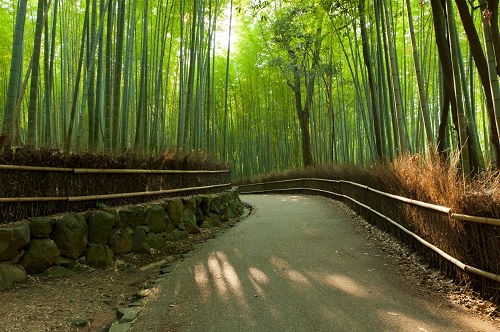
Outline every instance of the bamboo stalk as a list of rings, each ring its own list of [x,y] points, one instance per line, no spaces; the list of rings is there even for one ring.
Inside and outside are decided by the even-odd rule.
[[[422,238],[416,234],[408,230],[396,222],[377,211],[366,205],[346,195],[336,193],[324,190],[309,188],[292,188],[288,189],[283,189],[261,190],[257,192],[263,193],[265,192],[294,191],[302,190],[316,192],[327,193],[335,196],[339,196],[345,198],[366,209],[391,223],[393,225],[412,237],[439,255],[463,270],[495,281],[500,281],[500,275],[485,271],[466,264],[455,258],[445,252]]]

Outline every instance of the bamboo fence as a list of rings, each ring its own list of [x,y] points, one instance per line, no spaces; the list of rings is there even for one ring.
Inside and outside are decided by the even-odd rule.
[[[432,243],[401,224],[409,222],[401,219],[403,208],[397,207],[384,201],[383,204],[373,203],[374,199],[367,194],[374,194],[379,197],[386,198],[408,205],[435,212],[445,217],[462,222],[468,222],[500,227],[500,219],[466,215],[455,213],[448,207],[441,206],[387,193],[352,181],[311,178],[300,178],[284,180],[239,185],[240,194],[281,193],[306,193],[319,194],[333,198],[347,200],[366,210],[389,223],[400,231],[407,235],[463,271],[485,278],[495,282],[500,282],[500,275],[465,263],[446,252],[437,245]],[[451,240],[443,246],[448,248],[463,257],[469,258],[475,256],[464,254],[457,247],[465,247],[461,241],[466,241],[467,239],[443,230],[444,219],[440,218],[435,226],[431,225],[426,230],[427,236],[436,239],[441,236],[441,242],[446,242],[443,237],[450,236]],[[386,209],[389,214],[395,210],[399,210],[399,218],[398,222],[380,211],[383,205],[388,206]],[[488,295],[492,294],[498,302],[500,295],[498,284],[494,287],[488,287]],[[498,268],[498,261],[496,260],[489,265]],[[497,228],[495,234],[487,234],[494,237],[498,243]],[[356,188],[362,191],[357,191],[352,194],[352,188]],[[427,219],[426,222],[433,223],[432,219]],[[430,230],[434,230],[436,234],[432,234]],[[454,241],[459,243],[450,243]]]
[[[217,192],[225,190],[231,187],[230,171],[227,169],[217,170],[141,169],[68,168],[9,165],[0,165],[0,224],[4,224],[14,221],[66,211],[82,211],[93,208],[99,205],[117,205],[141,203],[150,200],[174,196]]]

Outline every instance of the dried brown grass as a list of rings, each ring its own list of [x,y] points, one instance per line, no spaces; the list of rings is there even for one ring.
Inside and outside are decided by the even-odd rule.
[[[288,170],[284,172],[261,175],[246,179],[237,179],[234,184],[241,184],[281,180],[296,178],[308,178],[340,179],[356,182],[385,192],[451,208],[453,212],[487,217],[500,218],[500,172],[489,169],[477,175],[472,179],[464,183],[458,164],[458,156],[453,156],[451,162],[444,162],[436,153],[427,158],[420,155],[408,155],[400,157],[387,164],[376,164],[365,167],[361,167],[353,165],[338,165],[328,164],[318,165],[307,168]]]

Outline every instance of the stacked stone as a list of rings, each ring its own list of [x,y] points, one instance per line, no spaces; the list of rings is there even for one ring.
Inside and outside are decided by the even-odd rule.
[[[51,275],[72,273],[71,268],[75,266],[77,260],[84,260],[86,265],[97,267],[113,265],[113,256],[132,252],[148,253],[153,249],[169,252],[175,247],[175,242],[185,239],[188,235],[200,232],[200,228],[209,228],[218,226],[222,223],[243,214],[243,206],[236,189],[217,194],[167,199],[148,205],[137,205],[92,211],[84,214],[78,213],[70,213],[60,217],[44,217],[32,218],[29,222],[0,228],[0,289],[5,289],[27,278],[26,273],[32,274],[45,273]]]

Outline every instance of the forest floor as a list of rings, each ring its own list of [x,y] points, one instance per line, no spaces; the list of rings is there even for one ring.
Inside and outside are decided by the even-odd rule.
[[[0,291],[0,331],[106,331],[115,319],[117,308],[126,306],[134,300],[136,293],[158,277],[159,269],[155,268],[142,271],[141,267],[165,259],[166,254],[157,252],[150,255],[142,254],[132,254],[120,256],[111,268],[95,269],[82,265],[81,270],[71,276],[50,278],[30,275],[27,282],[19,284],[9,290]],[[435,293],[450,301],[450,305],[464,308],[469,312],[486,320],[500,322],[500,313],[495,305],[478,297],[466,288],[458,286],[440,273],[421,263],[417,256],[409,252],[393,238],[371,226],[350,211],[358,228],[373,245],[380,248],[393,259],[393,262],[408,279],[408,283],[427,289],[429,293]],[[240,219],[231,221],[218,228],[206,229],[201,233],[180,242],[177,251],[171,255],[177,259],[182,259],[183,254],[191,250],[195,244],[201,243],[234,225]],[[81,320],[87,323],[82,327],[74,326]]]

